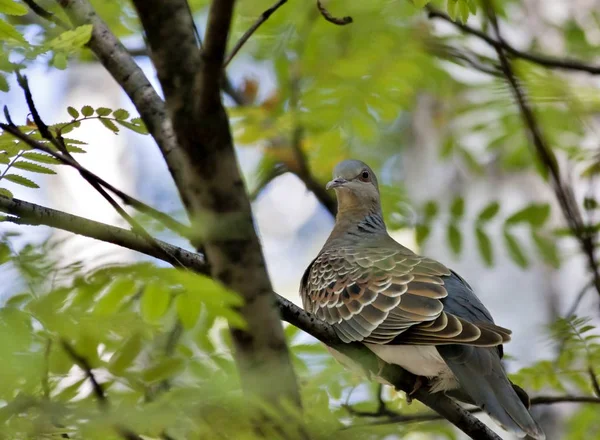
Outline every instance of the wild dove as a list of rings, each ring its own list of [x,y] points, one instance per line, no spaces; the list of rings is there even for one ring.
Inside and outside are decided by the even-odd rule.
[[[300,292],[305,310],[330,324],[343,342],[360,341],[387,363],[396,364],[416,375],[429,378],[432,392],[442,392],[478,406],[504,428],[520,437],[527,435],[542,440],[546,437],[523,403],[526,399],[525,392],[510,382],[501,364],[502,344],[510,340],[510,331],[495,324],[489,312],[479,300],[467,282],[454,272],[435,260],[417,255],[391,238],[387,232],[382,213],[377,178],[367,165],[357,160],[345,160],[334,168],[334,179],[327,184],[326,189],[335,189],[338,202],[338,211],[334,228],[319,254],[306,270],[301,282]]]

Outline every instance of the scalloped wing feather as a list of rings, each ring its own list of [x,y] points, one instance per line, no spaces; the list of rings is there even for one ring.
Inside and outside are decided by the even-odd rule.
[[[490,323],[473,323],[444,311],[443,299],[448,295],[443,278],[451,275],[450,270],[440,263],[417,255],[398,245],[398,247],[350,248],[325,248],[306,270],[301,283],[301,295],[305,309],[331,325],[343,342],[361,341],[378,344],[443,345],[456,343],[480,346],[496,346],[508,341],[510,337],[510,331]]]

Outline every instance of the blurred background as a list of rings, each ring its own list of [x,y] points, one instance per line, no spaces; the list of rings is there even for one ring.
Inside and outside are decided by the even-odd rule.
[[[273,14],[249,40],[227,68],[229,90],[225,94],[240,165],[245,178],[271,279],[277,292],[299,305],[298,287],[301,276],[326,239],[333,225],[333,196],[323,189],[336,162],[350,157],[365,161],[379,174],[387,227],[399,242],[454,269],[469,282],[500,325],[513,329],[513,341],[505,347],[507,368],[530,394],[579,394],[590,387],[581,357],[573,355],[568,368],[555,363],[561,349],[550,326],[574,313],[596,326],[600,313],[599,295],[590,284],[590,272],[576,240],[565,233],[565,222],[551,185],[541,169],[510,89],[500,73],[494,48],[445,20],[428,17],[427,11],[407,0],[329,1],[326,7],[336,16],[352,15],[354,23],[341,27],[323,20],[314,3],[290,0]],[[600,76],[574,70],[566,71],[515,58],[513,64],[545,135],[591,226],[598,222],[595,200],[599,141]],[[600,2],[595,0],[506,0],[495,3],[505,41],[522,51],[560,58],[576,58],[589,65],[600,62]],[[151,138],[122,128],[117,134],[96,120],[85,121],[70,136],[87,144],[77,157],[83,165],[126,192],[185,221],[185,213],[158,149]],[[69,122],[67,107],[122,108],[135,115],[135,108],[103,67],[87,52],[69,52],[67,69],[55,50],[33,56],[16,44],[4,43],[9,62],[23,64],[39,111],[47,123]],[[136,262],[142,257],[125,249],[41,227],[0,224],[0,233],[26,264],[42,243],[60,266],[76,265],[87,270],[111,263]],[[42,188],[34,189],[0,179],[0,185],[18,198],[114,225],[126,226],[117,214],[74,170],[61,167],[57,175],[25,174]],[[599,410],[569,403],[534,407],[550,439],[600,438]],[[130,50],[156,88],[160,90],[131,4],[123,1],[98,0],[91,3]],[[33,46],[55,36],[57,31],[30,12],[20,16],[4,16]],[[6,73],[0,104],[8,106],[14,122],[25,125],[29,112],[14,75]],[[231,46],[273,1],[242,0],[237,3]],[[4,302],[29,287],[17,260],[1,267],[0,299]],[[482,14],[462,16],[462,0],[428,4],[479,30],[490,28]],[[189,1],[201,36],[206,19],[206,1]],[[426,429],[402,436],[409,438],[459,434]],[[166,231],[152,229],[161,239],[189,248],[188,244]],[[362,390],[349,401],[366,400],[370,393]],[[38,2],[55,11],[54,2]],[[337,400],[342,403],[349,393],[346,389]],[[393,437],[399,433],[391,428],[384,433]],[[399,397],[387,390],[386,399]]]

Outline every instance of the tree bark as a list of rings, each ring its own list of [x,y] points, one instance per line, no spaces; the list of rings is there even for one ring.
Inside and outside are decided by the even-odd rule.
[[[233,0],[216,0],[211,4],[203,52],[197,48],[188,6],[185,0],[135,0],[134,4],[139,14],[151,51],[151,57],[157,71],[179,146],[185,158],[185,171],[174,178],[210,266],[211,275],[239,294],[246,300],[240,311],[248,325],[247,330],[232,330],[236,357],[244,388],[249,392],[267,399],[271,403],[287,400],[299,405],[300,399],[296,381],[259,242],[255,232],[250,206],[237,163],[227,115],[221,100],[220,85],[224,56],[234,4]]]

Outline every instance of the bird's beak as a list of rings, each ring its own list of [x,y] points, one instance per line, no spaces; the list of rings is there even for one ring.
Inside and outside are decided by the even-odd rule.
[[[329,190],[335,188],[340,187],[347,183],[347,180],[342,178],[340,178],[338,177],[327,183],[326,188],[326,190]]]

